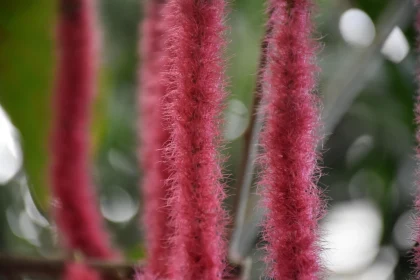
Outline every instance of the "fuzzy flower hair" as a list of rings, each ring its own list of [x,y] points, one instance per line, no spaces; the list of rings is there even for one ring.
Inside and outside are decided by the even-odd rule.
[[[163,148],[169,137],[168,131],[164,128],[163,119],[163,99],[165,91],[162,81],[163,61],[163,48],[164,28],[162,20],[162,11],[165,0],[148,0],[145,7],[146,15],[142,26],[141,47],[141,55],[142,63],[140,71],[139,106],[141,119],[140,130],[141,149],[139,155],[144,173],[142,184],[144,207],[144,220],[148,255],[147,268],[147,274],[167,278],[167,271],[169,251],[168,239],[173,233],[169,224],[169,216],[166,199],[169,191],[166,182],[168,178],[168,168],[163,159]]]
[[[265,127],[260,139],[264,151],[261,156],[262,170],[259,186],[263,196],[263,205],[268,211],[263,227],[263,237],[267,244],[265,248],[267,254],[265,260],[268,266],[268,277],[285,280],[318,280],[320,270],[317,228],[317,223],[322,213],[322,204],[319,191],[316,186],[316,174],[318,173],[316,148],[318,139],[319,117],[317,107],[317,98],[314,94],[316,65],[314,65],[316,45],[311,38],[312,27],[311,20],[312,0],[268,0],[270,15],[269,23],[272,27],[272,34],[269,39],[267,54],[268,58],[265,79],[267,91],[263,99],[263,110],[266,114]]]
[[[51,171],[51,182],[54,201],[54,212],[57,224],[67,249],[79,251],[88,257],[105,258],[110,258],[113,254],[97,205],[94,191],[90,176],[89,147],[89,128],[93,98],[96,91],[96,64],[97,49],[94,4],[94,0],[60,0],[57,35],[58,45],[58,58],[57,83],[55,92],[51,155],[52,160]]]
[[[225,196],[222,182],[221,159],[218,150],[220,146],[220,138],[219,131],[225,93],[224,65],[222,55],[225,44],[223,37],[225,4],[224,0],[201,1],[193,0],[169,0],[165,10],[165,24],[167,31],[165,46],[166,71],[164,77],[167,93],[165,97],[166,107],[165,112],[170,134],[166,156],[171,168],[170,184],[171,196],[168,201],[174,233],[171,239],[172,249],[170,257],[170,279],[179,280],[212,280],[221,279],[225,269],[225,254],[226,244],[224,238],[225,234],[226,214],[221,204]]]

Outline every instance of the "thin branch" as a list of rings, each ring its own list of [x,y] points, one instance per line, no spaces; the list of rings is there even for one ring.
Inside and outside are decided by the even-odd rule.
[[[7,279],[14,279],[10,277],[27,276],[40,276],[49,277],[53,279],[60,279],[68,261],[68,260],[60,258],[54,258],[43,259],[34,257],[20,256],[16,256],[4,254],[0,254],[0,276],[7,276]],[[145,263],[140,261],[136,263],[131,262],[102,261],[89,259],[84,261],[85,264],[101,274],[107,280],[133,280],[135,273],[142,274]],[[243,272],[239,266],[231,266],[229,269],[229,275],[223,278],[225,280],[237,280],[242,278]]]
[[[387,8],[381,17],[377,29],[377,35],[375,40],[371,46],[367,48],[355,58],[351,59],[348,65],[341,68],[326,86],[323,94],[325,107],[323,111],[324,128],[323,135],[329,136],[338,124],[341,119],[348,110],[356,97],[365,86],[371,77],[370,73],[372,70],[369,66],[373,65],[378,67],[378,61],[382,62],[383,60],[380,50],[383,44],[396,25],[403,29],[411,20],[414,10],[412,6],[411,0],[394,0]],[[243,173],[243,177],[238,180],[243,184],[240,188],[240,195],[235,223],[234,233],[232,237],[229,255],[232,262],[237,263],[241,263],[247,256],[254,245],[260,231],[259,228],[264,215],[264,209],[257,209],[258,211],[253,213],[252,219],[246,224],[244,224],[247,204],[251,186],[254,178],[254,164],[258,149],[258,136],[263,124],[263,112],[259,112],[251,125],[252,136],[251,140],[245,148],[249,151],[248,156],[244,158],[246,168]],[[256,87],[262,89],[258,86],[261,82],[260,72],[264,70],[260,68]],[[258,108],[258,104],[254,104],[255,108]],[[322,149],[322,145],[318,148]]]
[[[0,254],[0,275],[26,275],[45,276],[54,277],[54,279],[59,279],[65,268],[67,260],[63,259],[41,259],[33,257],[21,256],[15,256]],[[136,271],[141,272],[142,268],[141,263],[137,264],[124,262],[117,262],[93,260],[85,260],[86,265],[94,269],[106,277],[107,280],[119,280],[132,279]]]
[[[234,211],[233,215],[234,223],[234,229],[232,234],[229,255],[230,260],[235,263],[239,264],[235,256],[238,249],[239,240],[242,235],[243,226],[245,221],[246,213],[250,191],[252,185],[254,164],[257,154],[258,149],[257,147],[258,139],[262,126],[263,118],[263,114],[259,112],[260,104],[262,97],[264,72],[267,62],[267,58],[268,40],[272,32],[272,24],[268,22],[264,37],[261,43],[261,51],[255,90],[251,107],[252,113],[250,124],[244,134],[244,150],[242,159],[238,174],[238,179],[236,183],[236,199],[234,205]]]

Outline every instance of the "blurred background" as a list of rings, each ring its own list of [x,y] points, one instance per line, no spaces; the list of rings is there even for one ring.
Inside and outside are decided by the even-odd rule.
[[[415,130],[413,109],[416,89],[414,73],[416,64],[414,20],[414,9],[410,0],[318,0],[315,18],[318,30],[314,37],[323,45],[318,54],[321,70],[318,91],[323,101],[324,142],[320,146],[323,156],[323,176],[319,184],[328,198],[328,214],[322,222],[322,256],[329,279],[359,280],[372,279],[409,279],[412,268],[410,258],[413,210],[415,157]],[[56,8],[51,0],[32,1],[0,1],[0,253],[46,257],[60,256],[55,227],[48,212],[50,203],[46,177],[48,150],[48,135],[51,118],[50,101],[54,76],[54,25]],[[93,174],[99,194],[100,210],[107,221],[115,244],[123,249],[128,259],[135,260],[145,257],[143,234],[139,221],[142,211],[142,203],[138,188],[142,174],[136,159],[136,86],[138,67],[141,62],[137,49],[139,39],[138,25],[143,15],[142,0],[99,0],[103,44],[100,91],[96,101],[92,131],[94,167]],[[225,115],[227,125],[223,128],[227,147],[224,151],[229,157],[224,171],[229,175],[227,209],[232,212],[236,194],[237,175],[243,155],[244,133],[249,124],[261,41],[264,33],[264,1],[232,0],[230,4],[227,59],[230,95]],[[260,259],[258,230],[250,231],[252,235],[243,242],[244,254],[251,256],[251,279],[259,279],[263,269]],[[245,228],[255,226],[256,197],[255,188],[251,191]]]

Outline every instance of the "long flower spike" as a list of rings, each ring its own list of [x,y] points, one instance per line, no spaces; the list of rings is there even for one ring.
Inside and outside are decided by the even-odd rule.
[[[167,271],[169,251],[168,239],[173,234],[169,224],[169,216],[166,199],[169,191],[166,182],[169,177],[167,164],[163,161],[163,148],[170,135],[163,125],[163,99],[165,91],[162,81],[163,61],[163,44],[164,28],[162,22],[162,11],[165,0],[148,0],[145,7],[146,15],[142,26],[141,47],[141,55],[142,63],[140,72],[139,107],[141,119],[140,130],[141,149],[139,155],[144,173],[142,185],[144,208],[144,219],[148,257],[147,268],[147,274],[156,277],[167,277]]]
[[[168,201],[174,230],[170,263],[170,279],[179,280],[212,280],[221,279],[225,269],[225,234],[226,214],[221,204],[225,196],[222,182],[221,157],[218,151],[220,147],[220,137],[219,132],[225,92],[224,63],[222,56],[225,45],[223,37],[225,4],[225,0],[169,0],[165,10],[165,25],[167,29],[167,36],[165,46],[167,68],[164,78],[167,94],[165,101],[167,102],[166,114],[170,133],[170,139],[167,149],[167,158],[171,167],[170,183],[172,195]]]
[[[265,247],[268,278],[286,280],[314,280],[319,278],[320,271],[317,223],[322,215],[322,202],[319,191],[316,186],[317,164],[316,148],[318,140],[319,117],[317,107],[317,98],[314,94],[316,66],[314,62],[315,58],[316,45],[311,38],[312,27],[311,20],[312,0],[269,0],[270,22],[273,26],[272,35],[269,40],[267,69],[266,74],[266,93],[263,97],[263,110],[266,114],[265,127],[261,137],[261,143],[264,151],[261,156],[262,172],[259,187],[262,193],[264,207],[268,210],[264,225],[263,238],[268,243]]]
[[[51,172],[52,190],[54,201],[54,212],[58,228],[62,235],[66,248],[72,251],[79,251],[87,257],[106,258],[113,256],[113,252],[98,209],[90,176],[89,147],[89,127],[91,115],[92,102],[96,92],[97,44],[97,31],[95,27],[95,12],[93,0],[60,0],[57,35],[58,45],[58,58],[57,81],[55,96],[51,155],[52,161]]]

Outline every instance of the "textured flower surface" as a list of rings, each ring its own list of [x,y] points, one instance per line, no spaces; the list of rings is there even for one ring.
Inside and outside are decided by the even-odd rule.
[[[98,273],[89,268],[82,264],[78,263],[70,263],[66,265],[66,268],[64,274],[65,275],[63,279],[66,280],[100,280],[100,277]]]
[[[223,25],[225,6],[224,0],[201,1],[191,0],[170,0],[164,10],[166,31],[165,52],[166,66],[164,79],[167,92],[165,114],[170,134],[170,140],[166,148],[166,156],[170,166],[171,174],[169,182],[172,194],[168,201],[174,233],[171,239],[170,279],[194,280],[199,279],[206,280],[221,279],[225,269],[225,233],[226,215],[221,203],[225,197],[221,166],[221,159],[218,149],[220,145],[220,125],[225,95],[224,66],[222,55],[225,44],[223,37],[224,29]]]
[[[322,204],[319,191],[316,186],[316,176],[318,172],[316,147],[318,139],[319,117],[317,107],[317,98],[314,93],[316,67],[314,63],[316,46],[311,37],[312,28],[311,19],[311,0],[269,0],[270,17],[269,22],[272,27],[272,34],[268,42],[268,59],[265,74],[266,91],[263,97],[263,110],[266,114],[265,127],[261,137],[261,143],[264,150],[261,156],[262,172],[259,186],[263,196],[263,205],[268,210],[264,226],[263,238],[268,243],[265,247],[267,254],[265,260],[268,265],[267,275],[273,279],[292,280],[309,280],[318,279],[320,268],[317,241],[317,223],[322,213]]]
[[[113,255],[107,234],[104,228],[102,218],[97,208],[95,194],[90,176],[89,151],[89,128],[92,103],[96,88],[96,80],[97,32],[95,26],[94,0],[61,0],[58,21],[57,39],[58,43],[58,58],[57,81],[54,104],[54,117],[52,135],[51,160],[51,182],[54,201],[54,209],[57,223],[67,249],[79,251],[88,257],[108,258]]]
[[[170,135],[163,125],[163,107],[164,87],[162,82],[163,60],[163,49],[164,28],[162,20],[162,11],[165,0],[150,0],[145,2],[146,15],[142,26],[141,47],[141,55],[142,62],[140,73],[139,103],[140,119],[140,132],[141,148],[139,155],[144,174],[142,185],[144,208],[144,220],[146,236],[146,243],[148,254],[147,273],[161,277],[167,277],[167,270],[169,250],[168,240],[172,233],[169,223],[169,215],[166,201],[169,191],[166,183],[169,174],[167,165],[163,160],[163,148]]]

